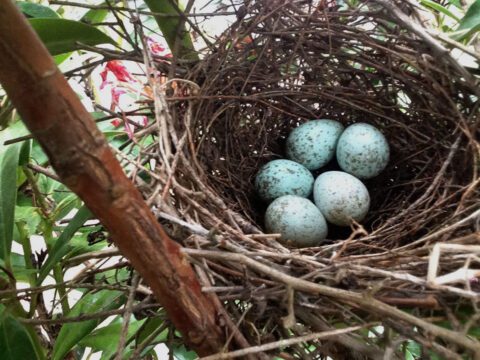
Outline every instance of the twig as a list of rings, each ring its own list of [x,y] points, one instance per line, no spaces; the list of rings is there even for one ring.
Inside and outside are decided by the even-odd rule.
[[[449,51],[439,43],[422,27],[414,22],[391,1],[389,0],[373,0],[380,4],[391,12],[406,28],[414,33],[426,42],[432,49],[436,56],[445,57],[448,61],[464,78],[471,86],[473,91],[480,97],[480,91],[477,87],[478,81],[461,65],[451,56]]]
[[[376,314],[389,316],[416,326],[433,335],[437,336],[473,351],[478,356],[480,356],[480,343],[476,340],[465,337],[459,337],[456,332],[434,325],[412,315],[365,295],[310,282],[288,275],[241,254],[228,253],[222,252],[204,250],[188,249],[182,249],[184,253],[193,256],[224,260],[241,263],[267,275],[273,279],[289,286],[296,290],[326,296],[349,303],[352,303]]]
[[[57,0],[50,0],[49,3],[53,5],[59,5],[76,7],[83,8],[101,10],[110,10],[123,11],[136,14],[155,16],[168,18],[175,17],[204,17],[223,16],[236,15],[236,12],[210,12],[198,13],[178,14],[162,13],[146,11],[117,6],[93,5],[85,3],[74,2]]]
[[[26,324],[41,325],[47,325],[60,324],[80,322],[84,321],[101,319],[106,318],[113,315],[119,315],[123,314],[127,311],[124,307],[123,309],[118,309],[99,312],[91,314],[84,314],[79,316],[73,317],[64,317],[56,319],[25,319],[19,318],[19,321]],[[155,309],[161,306],[160,304],[140,304],[132,307],[131,312],[136,313],[143,310],[151,309]]]
[[[26,166],[29,168],[34,171],[38,173],[40,173],[50,178],[59,182],[61,182],[60,178],[53,172],[41,166],[31,163],[30,163]]]
[[[88,260],[95,259],[99,259],[116,256],[121,255],[120,251],[116,248],[113,248],[109,249],[91,252],[76,256],[66,260],[63,265],[70,266],[75,266],[84,262]]]
[[[286,339],[244,349],[200,358],[199,360],[214,360],[227,359],[244,356],[250,354],[268,351],[310,341],[325,339],[353,332],[358,330],[376,325],[378,323],[370,323],[363,325],[350,327],[342,329],[322,332],[315,333],[293,338],[289,339]]]
[[[125,307],[125,311],[123,315],[123,323],[117,348],[117,352],[115,356],[115,360],[122,360],[123,356],[123,352],[125,347],[128,334],[128,330],[131,316],[133,309],[133,303],[135,298],[136,290],[140,280],[140,276],[135,272],[132,278],[130,289],[127,301]]]

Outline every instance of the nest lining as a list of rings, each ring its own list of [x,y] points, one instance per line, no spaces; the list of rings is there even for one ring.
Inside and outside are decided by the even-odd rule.
[[[478,202],[478,90],[451,63],[451,59],[437,57],[428,41],[406,30],[391,13],[373,2],[348,11],[338,11],[336,7],[320,9],[295,1],[258,1],[249,3],[242,18],[232,26],[210,54],[182,80],[177,79],[176,95],[167,98],[159,93],[155,102],[159,141],[142,152],[142,164],[154,159],[159,165],[155,175],[143,166],[137,168],[151,176],[147,184],[139,175],[135,177],[146,197],[174,238],[183,242],[207,292],[216,292],[232,321],[227,327],[240,330],[233,341],[257,345],[314,331],[331,330],[338,326],[380,324],[391,332],[388,339],[381,333],[352,332],[332,339],[305,341],[271,353],[300,358],[377,358],[390,347],[394,358],[400,356],[400,345],[411,339],[422,345],[426,354],[430,351],[448,357],[473,354],[479,342],[471,343],[465,334],[476,325],[467,321],[469,316],[478,317],[477,306],[480,288],[476,281],[434,283],[435,277],[478,266]],[[334,229],[326,243],[316,248],[288,249],[261,231],[264,206],[255,195],[253,179],[260,166],[273,159],[284,158],[284,142],[291,129],[307,120],[327,117],[347,125],[360,121],[372,124],[384,133],[391,147],[391,162],[382,174],[366,183],[372,198],[371,210],[365,222],[346,230]],[[388,305],[375,309],[354,294]],[[437,325],[442,321],[449,323],[452,334],[442,334]],[[434,244],[442,256],[432,259],[430,253]],[[292,278],[312,284],[297,284]],[[408,311],[399,313],[396,306]],[[411,315],[421,320],[416,324]]]

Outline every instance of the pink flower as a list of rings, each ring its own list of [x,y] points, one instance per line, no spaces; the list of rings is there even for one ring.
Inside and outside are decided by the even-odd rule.
[[[122,122],[121,119],[117,118],[114,119],[110,122],[113,126],[117,128],[118,127],[120,126]]]
[[[147,45],[151,53],[155,55],[161,55],[166,49],[165,47],[156,41],[151,37],[147,37]]]
[[[112,103],[111,107],[119,106],[119,104],[120,96],[126,93],[126,91],[120,88],[116,87],[112,87],[111,89]]]
[[[107,80],[108,73],[111,72],[115,77],[118,81],[123,82],[131,83],[136,81],[128,71],[126,67],[118,60],[113,60],[106,63],[104,70],[100,74],[102,80],[102,84],[100,85],[100,89],[104,89],[105,85],[110,84]]]

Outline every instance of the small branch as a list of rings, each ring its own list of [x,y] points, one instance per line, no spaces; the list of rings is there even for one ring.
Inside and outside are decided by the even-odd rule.
[[[43,167],[32,163],[30,163],[26,166],[30,169],[36,172],[44,175],[50,178],[59,182],[61,182],[60,178],[54,173]]]
[[[24,319],[20,318],[19,321],[26,324],[41,325],[53,325],[86,321],[91,320],[103,319],[113,315],[120,315],[124,314],[128,310],[125,308],[121,309],[118,309],[100,312],[95,313],[91,314],[84,314],[79,316],[73,317],[64,317],[56,319]],[[131,313],[136,313],[143,310],[150,309],[156,309],[162,305],[159,304],[142,304],[131,307]]]
[[[204,17],[225,16],[236,15],[236,12],[211,12],[199,13],[177,14],[172,14],[156,12],[144,11],[135,9],[131,9],[126,7],[113,6],[99,5],[92,5],[84,3],[66,1],[56,0],[50,0],[48,4],[55,5],[59,5],[68,6],[91,9],[102,10],[108,10],[123,11],[135,14],[147,15],[152,16],[168,18],[189,17]]]
[[[477,96],[480,96],[480,91],[477,86],[478,82],[468,71],[451,56],[449,50],[439,43],[422,27],[413,21],[390,0],[373,0],[381,5],[397,18],[399,22],[403,24],[404,27],[415,34],[430,46],[435,55],[444,58],[445,56],[448,61],[464,78],[472,87],[472,90],[476,92]]]
[[[269,266],[265,265],[242,254],[230,253],[214,251],[191,249],[183,249],[183,252],[191,256],[212,259],[226,260],[243,264],[257,271],[269,276],[272,279],[280,282],[291,287],[295,290],[325,296],[342,301],[349,304],[354,304],[377,315],[382,315],[408,323],[422,329],[431,334],[442,338],[472,351],[475,355],[480,357],[480,343],[473,339],[466,337],[459,337],[458,333],[427,322],[415,316],[388,305],[382,302],[364,294],[354,292],[330,287],[301,279],[288,275]]]
[[[120,251],[116,248],[113,248],[109,249],[92,252],[87,253],[73,257],[65,261],[64,264],[66,266],[71,266],[69,267],[75,266],[89,260],[94,259],[99,259],[111,257],[121,255]]]
[[[137,286],[139,285],[140,277],[136,272],[133,276],[128,298],[125,307],[125,311],[123,315],[123,324],[118,345],[115,360],[122,360],[127,338],[129,325],[133,309],[133,304],[135,297]]]
[[[200,358],[199,360],[214,360],[227,359],[244,356],[250,354],[269,351],[290,346],[304,342],[326,339],[332,337],[349,333],[365,328],[377,325],[377,323],[370,323],[363,325],[350,327],[342,329],[322,332],[315,333],[293,338],[289,339],[286,339],[244,349]]]

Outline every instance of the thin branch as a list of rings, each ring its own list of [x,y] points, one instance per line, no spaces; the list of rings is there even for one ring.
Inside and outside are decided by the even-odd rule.
[[[217,360],[234,358],[256,353],[268,351],[291,346],[297,344],[310,341],[326,339],[340,335],[346,334],[365,328],[371,327],[377,325],[377,323],[369,323],[364,325],[349,327],[342,329],[322,332],[314,333],[294,338],[286,339],[244,349],[200,358],[199,360]]]
[[[123,352],[125,348],[131,316],[133,311],[133,304],[135,297],[137,287],[139,284],[140,278],[138,274],[134,272],[126,305],[125,306],[125,311],[123,315],[123,323],[118,345],[115,360],[122,360],[123,356]]]
[[[326,296],[349,303],[360,305],[365,309],[379,315],[384,315],[416,326],[431,334],[442,338],[472,351],[478,356],[480,356],[480,343],[473,339],[466,337],[459,337],[457,333],[453,331],[431,324],[413,315],[409,314],[366,295],[345,290],[335,288],[311,282],[288,275],[252,259],[242,254],[238,254],[204,250],[190,249],[183,249],[183,252],[195,257],[202,257],[212,259],[226,260],[241,263],[269,276],[271,278],[300,291]]]
[[[84,321],[93,320],[103,319],[113,315],[121,315],[128,311],[125,307],[122,309],[118,309],[105,311],[89,314],[84,314],[79,316],[73,317],[65,317],[54,319],[27,319],[19,318],[19,321],[26,324],[41,325],[56,325],[60,324],[80,322]],[[131,308],[131,313],[137,313],[144,310],[151,309],[157,309],[162,305],[158,304],[139,304]]]
[[[88,4],[84,3],[65,1],[57,0],[50,0],[48,4],[55,5],[70,6],[75,7],[91,9],[102,10],[110,10],[123,11],[135,14],[154,16],[169,18],[186,17],[208,17],[225,16],[236,15],[236,12],[208,12],[200,13],[172,14],[155,12],[145,11],[135,9],[131,9],[126,7],[115,6],[95,5]]]

